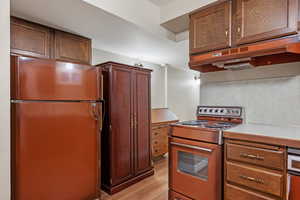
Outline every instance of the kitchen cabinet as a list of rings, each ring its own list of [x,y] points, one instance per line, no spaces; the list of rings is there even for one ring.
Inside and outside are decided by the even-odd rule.
[[[97,65],[102,68],[103,83],[103,94],[106,104],[105,108],[106,112],[104,119],[104,124],[102,136],[102,188],[111,194],[115,193],[125,188],[154,173],[151,159],[150,128],[151,124],[150,101],[150,86],[151,70],[143,69],[116,63],[111,62]]]
[[[228,200],[234,199],[237,195],[241,197],[241,200],[253,199],[262,200],[285,199],[286,173],[286,150],[284,147],[241,141],[225,139],[225,177],[224,181],[225,199]]]
[[[298,4],[298,0],[233,0],[232,27],[233,25],[232,34],[233,44],[237,45],[242,44],[276,38],[297,33]]]
[[[156,160],[162,157],[167,153],[168,153],[168,138],[169,132],[171,128],[170,125],[179,121],[178,118],[170,109],[166,108],[157,108],[152,110],[152,152],[153,160]]]
[[[87,38],[69,33],[61,31],[48,27],[14,17],[11,17],[11,52],[12,54],[29,56],[39,58],[54,59],[63,61],[72,62],[83,64],[91,64],[91,40]]]
[[[226,1],[221,3],[207,8],[199,11],[190,15],[190,53],[196,53],[205,52],[213,50],[226,48],[230,46],[230,37],[231,27],[230,23],[231,11],[231,1]]]
[[[136,156],[136,163],[135,168],[136,174],[141,174],[148,170],[152,168],[151,147],[151,104],[150,99],[151,75],[148,71],[133,70],[134,78],[134,87],[133,85],[134,93],[134,117],[135,125],[134,129],[135,133],[135,137],[136,150],[135,148]]]
[[[231,47],[235,47],[244,44],[273,39],[294,34],[297,34],[298,26],[298,20],[299,0],[229,0],[227,1],[221,1],[207,6],[203,9],[201,9],[190,14],[190,54],[192,55]]]
[[[152,128],[152,155],[154,159],[164,156],[168,151],[168,134],[170,130],[170,126],[168,125],[164,125],[166,126],[156,126]]]
[[[270,198],[270,197],[255,193],[245,189],[234,186],[234,185],[227,184],[225,185],[226,195],[225,200],[236,200],[238,196],[239,198],[239,200],[274,200],[277,198]]]
[[[55,33],[55,59],[66,61],[83,63],[88,64],[91,62],[91,40],[83,37],[64,32],[56,30]]]
[[[39,58],[51,58],[52,40],[52,33],[51,29],[37,24],[28,22],[17,18],[11,17],[11,53],[20,54],[27,56],[31,56]]]

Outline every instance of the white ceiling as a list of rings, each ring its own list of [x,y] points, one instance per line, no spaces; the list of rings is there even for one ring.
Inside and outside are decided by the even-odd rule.
[[[170,3],[174,1],[175,0],[148,0],[158,6],[163,6]]]

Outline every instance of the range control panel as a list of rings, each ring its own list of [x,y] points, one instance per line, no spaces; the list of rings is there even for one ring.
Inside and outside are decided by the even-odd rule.
[[[221,117],[228,117],[241,118],[242,116],[242,112],[243,108],[242,107],[238,107],[216,106],[198,106],[197,109],[197,116],[204,116]]]

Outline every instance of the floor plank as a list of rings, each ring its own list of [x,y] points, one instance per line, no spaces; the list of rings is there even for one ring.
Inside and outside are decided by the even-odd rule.
[[[147,178],[140,182],[116,194],[112,196],[109,195],[103,192],[102,196],[102,200],[167,200],[168,198],[168,160],[169,159],[165,158],[158,161],[156,161],[154,165],[155,169],[155,174],[151,177]]]

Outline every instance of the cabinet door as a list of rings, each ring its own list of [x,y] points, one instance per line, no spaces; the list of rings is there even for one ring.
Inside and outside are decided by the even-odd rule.
[[[190,20],[190,53],[198,53],[205,52],[218,49],[226,48],[230,46],[230,34],[231,30],[230,29],[231,1],[227,1],[222,3],[208,8],[191,15]]]
[[[90,64],[91,56],[91,41],[92,40],[68,33],[60,31],[55,31],[55,59],[72,62],[76,62],[86,64]]]
[[[136,92],[135,95],[135,110],[134,114],[135,122],[135,143],[136,149],[135,153],[136,155],[135,166],[136,174],[143,173],[151,168],[151,151],[150,124],[151,116],[150,111],[151,113],[150,96],[150,84],[151,78],[149,73],[147,72],[135,71],[135,82],[134,87]]]
[[[297,33],[298,4],[298,0],[236,0],[233,4],[233,28],[232,33],[233,39],[233,43],[237,45],[247,43],[265,40],[280,37]]]
[[[110,92],[111,90],[110,99],[110,108],[111,138],[111,171],[112,185],[116,185],[125,181],[133,177],[134,175],[134,165],[133,161],[134,157],[133,149],[134,145],[133,144],[134,140],[133,135],[133,126],[132,113],[133,109],[132,104],[133,97],[132,80],[132,71],[126,68],[122,68],[112,67],[110,73],[111,73]]]
[[[41,58],[49,58],[51,57],[50,53],[51,45],[52,32],[49,28],[32,23],[16,18],[12,17],[11,20],[11,53],[19,54],[23,55],[36,57]]]

